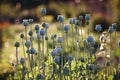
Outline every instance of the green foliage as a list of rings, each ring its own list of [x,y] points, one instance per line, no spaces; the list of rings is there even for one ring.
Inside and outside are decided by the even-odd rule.
[[[14,72],[14,69],[13,68],[10,64],[6,63],[0,63],[0,79],[5,80],[7,77],[8,76],[11,74],[11,76]]]

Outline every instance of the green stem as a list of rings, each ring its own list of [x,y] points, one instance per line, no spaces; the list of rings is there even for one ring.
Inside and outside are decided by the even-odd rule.
[[[33,54],[31,54],[31,58],[30,62],[31,60],[31,65],[32,77],[34,78],[33,68],[35,64],[34,61]]]
[[[52,49],[54,49],[55,45],[55,41],[53,39],[52,44]]]
[[[81,29],[80,27],[81,31],[81,38],[82,40],[80,41],[83,41],[83,37],[82,28],[82,21],[80,21],[80,23]]]
[[[111,32],[110,35],[110,62],[113,58],[112,55],[113,57],[112,53],[112,49],[111,51],[112,47],[111,36]],[[112,73],[112,66],[110,64],[110,69],[109,74]],[[111,62],[111,64],[112,64],[112,63]]]
[[[110,58],[111,56],[111,51],[112,47],[111,36],[111,32],[110,35]]]
[[[27,27],[25,27],[25,32],[26,42],[27,40]]]
[[[48,50],[49,51],[49,48],[48,48],[48,39],[46,39],[46,54],[47,54],[47,56],[49,56]],[[46,29],[46,34],[45,34],[46,38],[48,38],[48,36],[47,36],[47,29]],[[48,63],[50,63],[48,58]],[[49,58],[49,57],[48,57]]]
[[[31,48],[33,48],[33,43],[32,36],[30,36]]]
[[[44,57],[44,36],[42,36],[42,57]]]
[[[60,35],[61,37],[62,35],[62,31],[61,26],[61,22],[59,20],[59,27],[60,31],[59,29]]]
[[[117,43],[116,38],[116,29],[115,32],[115,55],[116,53],[116,41]]]
[[[25,50],[23,38],[22,40],[22,44],[24,56],[25,60],[26,58]]]
[[[89,21],[87,21],[87,31],[89,37],[90,28],[89,30]]]
[[[18,47],[16,47],[16,60],[18,66]]]
[[[42,15],[42,22],[45,22],[45,15]]]
[[[41,55],[43,62],[42,60],[43,65],[45,60],[44,57],[45,59],[44,48],[44,36],[42,36],[42,57]],[[43,74],[45,77],[45,68],[43,68]]]
[[[68,32],[66,32],[66,48],[68,48]]]
[[[30,26],[32,32],[32,22],[31,24],[31,28]]]
[[[70,69],[69,67],[70,72],[69,75],[70,80],[72,80],[71,71],[71,61],[69,65]]]
[[[72,29],[72,52],[73,54],[74,43],[74,39],[73,41],[74,37],[73,28],[73,24],[71,25]]]
[[[40,61],[41,54],[40,56],[41,49],[40,44],[40,39],[38,39],[38,67],[40,67],[40,66],[41,61],[40,63],[41,59]]]
[[[30,69],[32,72],[32,66],[30,56],[29,52],[28,55],[28,57]]]

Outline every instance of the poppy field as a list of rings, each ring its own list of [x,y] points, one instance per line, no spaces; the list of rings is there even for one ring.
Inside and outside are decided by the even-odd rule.
[[[107,31],[102,31],[103,26],[102,28],[101,24],[96,24],[95,28],[96,34],[91,33],[91,28],[90,24],[91,16],[90,14],[85,14],[85,16],[79,15],[79,17],[71,18],[68,19],[70,20],[66,20],[63,15],[58,15],[57,20],[56,18],[57,23],[55,27],[54,28],[45,20],[47,20],[46,16],[45,16],[47,12],[47,8],[42,8],[40,11],[40,15],[42,15],[41,20],[42,21],[38,24],[33,25],[35,20],[31,19],[23,19],[21,24],[22,24],[24,31],[23,33],[20,33],[18,41],[14,42],[15,54],[15,59],[16,59],[14,64],[12,64],[13,66],[14,73],[9,75],[8,79],[11,80],[120,80],[120,61],[118,61],[118,56],[115,55],[119,54],[119,49],[120,43],[118,39],[117,40],[117,35],[119,35],[116,30],[118,26],[117,25],[116,23],[111,24],[111,25]],[[83,22],[85,25],[85,27],[82,27]],[[51,27],[56,30],[57,31],[52,30]],[[22,56],[19,55],[22,54]]]

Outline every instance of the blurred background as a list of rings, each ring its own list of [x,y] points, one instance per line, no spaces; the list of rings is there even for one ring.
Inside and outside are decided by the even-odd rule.
[[[46,7],[47,9],[46,21],[54,24],[57,20],[57,15],[61,14],[65,16],[66,22],[69,18],[73,17],[77,17],[80,15],[86,16],[84,15],[87,13],[91,14],[91,24],[93,32],[95,32],[94,29],[95,25],[97,24],[101,24],[103,29],[103,31],[107,30],[110,25],[115,22],[118,26],[117,31],[120,31],[120,0],[0,0],[0,76],[2,72],[3,73],[6,73],[4,72],[9,71],[10,66],[8,63],[14,58],[15,52],[14,46],[14,42],[19,41],[19,35],[23,28],[21,24],[22,20],[25,19],[34,19],[35,24],[36,23],[40,23],[41,21],[41,16],[40,12],[41,8]],[[2,66],[4,66],[4,68],[8,68],[6,71],[6,69],[4,70]],[[119,35],[118,36],[119,38]]]

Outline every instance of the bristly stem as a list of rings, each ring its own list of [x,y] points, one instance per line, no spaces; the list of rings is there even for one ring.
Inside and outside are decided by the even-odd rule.
[[[72,30],[72,52],[73,54],[74,43],[74,39],[73,41],[74,37],[73,26],[73,24],[71,24]]]
[[[116,53],[116,41],[117,43],[116,38],[116,28],[115,31],[115,55]]]
[[[44,36],[42,36],[42,57],[44,57]]]
[[[110,34],[110,55],[109,53],[110,57],[110,61],[113,59],[112,54],[112,49],[111,51],[112,47],[111,36],[111,32]],[[111,64],[109,68],[108,66],[108,70],[110,67],[111,70],[109,72],[109,76],[111,72],[112,74],[112,68]],[[112,65],[112,62],[111,63]]]
[[[55,45],[55,40],[53,38],[52,43],[52,49],[54,49]]]
[[[32,32],[32,22],[30,27],[31,29]]]
[[[80,27],[81,31],[81,41],[83,41],[83,37],[82,28],[82,21],[80,21],[80,25],[81,29]]]
[[[40,67],[40,63],[42,62],[39,61],[43,60],[39,58],[42,57],[40,51],[41,53],[40,41],[40,39],[38,39],[38,67]]]
[[[60,35],[58,36],[62,36],[62,32],[61,23],[59,20],[59,27],[60,31],[59,29]]]
[[[68,48],[68,32],[66,32],[66,48]]]
[[[32,71],[32,66],[30,56],[29,52],[28,54],[28,59],[29,61],[30,71]]]
[[[27,40],[27,27],[25,27],[25,32],[26,42]]]
[[[89,37],[90,28],[89,30],[89,21],[87,21],[87,31]]]
[[[25,49],[24,44],[23,38],[22,40],[22,44],[23,48],[24,58],[26,59]]]
[[[49,56],[49,53],[48,53],[49,52],[49,49],[48,49],[48,34],[47,34],[47,29],[45,29],[46,31],[45,31],[46,33],[45,33],[45,37],[46,37],[46,54],[47,54],[47,56]],[[48,58],[48,63],[50,63]],[[48,57],[49,58],[49,57]]]
[[[34,61],[33,54],[31,54],[31,61],[30,59],[31,63],[31,68],[32,74],[33,80],[34,78],[33,68],[35,64]]]
[[[33,43],[32,36],[30,36],[31,48],[33,48]]]
[[[110,35],[110,58],[111,56],[111,51],[112,47],[111,36],[111,32]]]
[[[16,60],[18,66],[18,47],[16,47]]]

